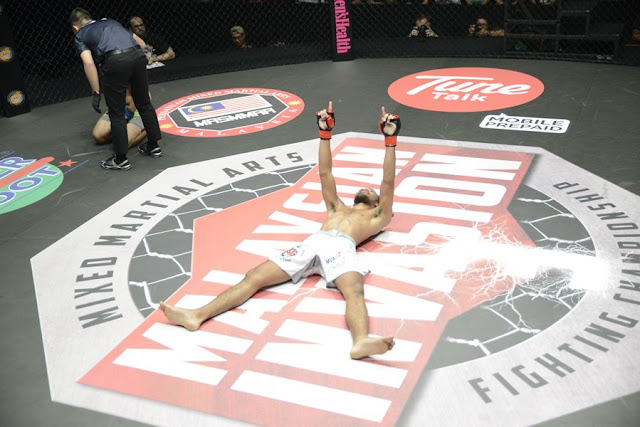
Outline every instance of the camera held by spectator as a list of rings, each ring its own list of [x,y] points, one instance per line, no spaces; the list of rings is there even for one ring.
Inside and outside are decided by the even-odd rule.
[[[484,18],[478,18],[475,24],[471,24],[469,27],[468,34],[471,37],[500,37],[504,36],[504,29],[494,29],[490,28],[489,21]]]
[[[431,24],[427,15],[421,14],[416,18],[415,23],[409,35],[410,38],[424,38],[439,37],[433,30],[431,27]]]

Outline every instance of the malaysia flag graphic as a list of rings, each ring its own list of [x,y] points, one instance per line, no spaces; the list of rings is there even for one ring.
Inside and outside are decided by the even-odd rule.
[[[229,114],[239,113],[257,109],[271,107],[272,105],[260,95],[250,95],[217,101],[208,102],[202,104],[180,107],[179,110],[185,119],[191,122],[197,120],[201,120]]]

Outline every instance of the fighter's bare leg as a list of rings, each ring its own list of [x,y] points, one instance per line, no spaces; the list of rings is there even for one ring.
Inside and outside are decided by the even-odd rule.
[[[356,272],[348,272],[337,278],[334,282],[343,295],[346,301],[346,321],[352,336],[353,344],[350,353],[350,357],[354,359],[360,359],[372,355],[379,354],[383,354],[392,349],[395,343],[392,336],[382,337],[369,337],[368,314],[364,299],[364,277],[360,274]]]
[[[100,119],[94,127],[92,131],[92,135],[94,139],[97,144],[108,144],[111,140],[111,122]]]
[[[97,144],[106,144],[111,142],[111,123],[104,120],[99,120],[93,128],[92,135]],[[146,136],[146,131],[134,124],[128,122],[127,127],[127,135],[129,148],[133,147],[143,140]]]
[[[127,128],[128,144],[129,148],[133,147],[143,140],[146,136],[146,131],[131,122],[127,124]]]
[[[248,272],[242,280],[237,284],[229,288],[206,305],[196,309],[188,309],[175,307],[161,302],[160,307],[168,319],[172,322],[182,326],[189,330],[197,330],[204,321],[210,318],[234,308],[240,305],[246,301],[258,291],[263,288],[285,282],[289,280],[289,276],[273,262],[269,260],[262,263]]]

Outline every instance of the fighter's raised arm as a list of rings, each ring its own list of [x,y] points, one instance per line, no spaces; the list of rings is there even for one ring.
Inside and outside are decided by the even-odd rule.
[[[385,156],[383,168],[383,177],[380,197],[372,188],[362,188],[355,194],[353,207],[346,207],[337,194],[335,179],[333,175],[330,139],[335,120],[331,101],[327,108],[316,113],[320,140],[318,163],[323,195],[328,212],[320,229],[290,249],[274,255],[249,271],[238,284],[227,289],[208,303],[198,308],[189,309],[161,303],[160,308],[169,320],[190,330],[197,330],[204,321],[241,305],[260,290],[288,281],[297,282],[304,277],[314,274],[322,275],[328,286],[334,285],[345,298],[345,319],[352,337],[352,345],[349,355],[353,360],[386,353],[395,346],[394,336],[379,336],[369,334],[369,319],[364,297],[364,278],[370,270],[360,263],[356,251],[357,245],[377,234],[390,221],[395,177],[395,141],[400,128],[399,116],[384,113],[379,127],[385,136]]]
[[[323,197],[328,212],[334,212],[338,206],[343,205],[343,203],[337,194],[336,186],[334,177],[332,173],[332,159],[330,143],[332,131],[335,123],[335,116],[332,107],[332,102],[329,101],[328,109],[319,110],[316,114],[320,140],[319,147],[319,156],[318,163]]]
[[[384,141],[385,145],[385,156],[383,164],[383,177],[380,189],[379,204],[376,213],[381,228],[385,226],[391,221],[392,215],[392,208],[395,184],[396,160],[395,150],[397,137],[401,127],[400,119],[398,115],[385,113],[385,107],[382,107],[382,115],[379,124],[379,128],[385,137]]]

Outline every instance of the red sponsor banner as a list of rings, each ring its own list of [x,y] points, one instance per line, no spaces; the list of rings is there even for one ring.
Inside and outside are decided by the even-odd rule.
[[[397,173],[393,220],[383,233],[359,246],[360,257],[371,262],[372,272],[364,279],[371,334],[396,336],[396,347],[385,355],[355,362],[348,357],[351,341],[344,317],[344,300],[338,291],[324,288],[315,276],[294,285],[289,283],[261,291],[242,306],[204,323],[196,333],[168,324],[161,312],[154,312],[81,379],[81,383],[253,423],[272,426],[293,425],[395,425],[449,319],[511,289],[517,279],[500,273],[493,260],[467,256],[461,249],[478,240],[515,245],[534,246],[506,209],[532,161],[533,154],[399,143],[397,150]],[[284,251],[318,228],[326,216],[316,167],[291,187],[196,220],[192,278],[169,299],[170,304],[195,307],[212,300],[268,256]],[[333,171],[340,197],[352,198],[358,188],[380,185],[384,150],[380,141],[348,138],[334,150]]]
[[[286,123],[297,117],[304,109],[304,102],[298,96],[281,90],[264,88],[232,88],[215,90],[188,95],[165,104],[156,110],[161,130],[167,133],[181,136],[207,138],[223,137],[247,134],[270,129]]]
[[[393,82],[388,89],[389,96],[400,103],[414,108],[433,111],[454,112],[474,112],[495,110],[508,108],[529,102],[540,96],[544,90],[544,85],[539,79],[524,73],[504,69],[486,68],[460,67],[425,71],[406,76]]]

